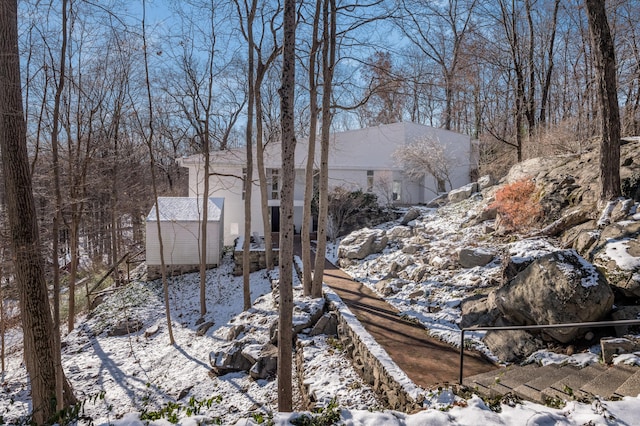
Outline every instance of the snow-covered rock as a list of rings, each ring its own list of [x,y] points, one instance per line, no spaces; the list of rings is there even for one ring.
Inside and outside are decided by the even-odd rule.
[[[455,189],[449,192],[448,197],[449,202],[456,203],[464,200],[469,198],[472,194],[478,191],[478,184],[475,182],[473,182],[457,189]]]
[[[485,266],[491,262],[495,258],[496,254],[493,250],[491,250],[484,248],[464,248],[460,250],[458,258],[460,265],[464,268],[472,268],[478,266]]]
[[[361,260],[373,253],[377,253],[383,250],[386,246],[388,242],[388,238],[385,231],[380,229],[374,229],[364,228],[353,232],[342,239],[338,251],[338,258],[355,259]]]
[[[573,250],[563,250],[546,255],[534,261],[511,281],[496,291],[496,299],[497,307],[508,320],[516,324],[549,324],[597,321],[609,312],[613,304],[613,293],[603,276],[597,271],[595,267],[586,261]],[[575,328],[546,329],[545,333],[559,342],[566,343],[578,337],[579,329]]]

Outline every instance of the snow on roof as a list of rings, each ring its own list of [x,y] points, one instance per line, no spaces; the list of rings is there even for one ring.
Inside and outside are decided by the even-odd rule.
[[[202,197],[158,197],[158,203],[160,207],[160,221],[198,221],[201,219]],[[222,216],[222,211],[224,202],[224,198],[218,198],[210,197],[208,205],[208,221],[220,221]],[[149,221],[156,221],[156,207],[154,204],[146,220]]]

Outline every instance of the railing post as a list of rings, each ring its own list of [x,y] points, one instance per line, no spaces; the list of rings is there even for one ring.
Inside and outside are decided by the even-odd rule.
[[[460,350],[459,374],[459,384],[462,385],[463,381],[463,376],[464,354],[464,336],[465,330],[463,329],[465,328],[461,329]]]

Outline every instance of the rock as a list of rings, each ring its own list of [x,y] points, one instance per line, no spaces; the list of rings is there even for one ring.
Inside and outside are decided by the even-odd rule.
[[[251,367],[249,371],[250,376],[255,380],[260,380],[269,378],[275,376],[277,369],[278,349],[274,345],[266,344],[259,353],[259,357]]]
[[[478,184],[474,182],[466,185],[457,189],[455,189],[449,192],[448,197],[449,202],[454,203],[462,201],[469,198],[474,192],[477,192]]]
[[[546,241],[542,239],[531,239],[529,240],[523,240],[510,245],[507,257],[501,261],[502,268],[501,273],[504,284],[510,281],[517,275],[528,267],[532,262],[541,257],[558,250]]]
[[[597,321],[610,311],[613,303],[613,294],[606,281],[596,268],[581,257],[573,250],[565,250],[548,254],[534,261],[511,281],[496,291],[496,303],[499,310],[509,321],[519,325],[572,323],[577,322]],[[578,337],[579,331],[576,327],[566,329],[546,329],[545,334],[562,343],[567,343]]]
[[[426,207],[431,208],[438,208],[448,203],[448,194],[446,193],[440,195],[429,201],[426,205]]]
[[[395,226],[385,232],[387,236],[390,241],[394,241],[405,238],[410,238],[413,233],[411,227],[407,226]]]
[[[493,292],[488,295],[490,296],[478,295],[472,296],[466,299],[461,302],[461,319],[459,325],[460,328],[466,328],[474,326],[489,326],[493,325],[500,314],[495,301],[495,293]]]
[[[614,320],[635,320],[640,319],[640,306],[636,305],[629,306],[619,306],[616,310],[611,313],[611,318]],[[614,326],[616,333],[616,337],[622,337],[629,334],[630,328],[637,331],[640,327],[640,325],[631,326],[625,325]]]
[[[402,225],[406,225],[410,222],[418,218],[421,214],[419,210],[415,208],[410,208],[404,215],[401,220],[400,222]]]
[[[419,249],[419,247],[415,245],[406,245],[402,247],[401,251],[406,254],[415,254]]]
[[[143,322],[137,319],[127,318],[116,325],[109,330],[108,335],[113,337],[118,336],[124,336],[139,331],[143,326]]]
[[[459,251],[459,261],[460,265],[464,268],[472,268],[478,266],[485,266],[491,262],[495,257],[496,254],[493,252],[484,248],[465,248]]]
[[[493,185],[494,185],[494,181],[491,175],[484,175],[479,178],[477,182],[478,186],[478,191],[481,191]]]
[[[498,359],[503,362],[515,362],[527,357],[537,350],[543,348],[543,343],[527,332],[522,330],[504,331],[506,330],[499,330],[497,331],[488,331],[484,338],[482,339],[485,344]]]
[[[640,263],[640,221],[624,221],[606,226],[601,233],[591,252],[593,256],[593,263],[604,270],[610,285],[614,287],[627,297],[634,298],[640,298]]]
[[[187,396],[191,390],[192,390],[193,386],[189,386],[189,387],[183,389],[178,393],[177,400],[180,400]]]
[[[413,300],[424,297],[425,293],[425,291],[423,290],[416,290],[408,295],[409,300]]]
[[[203,323],[197,328],[196,333],[197,336],[203,336],[214,324],[214,322],[212,321],[208,321]]]
[[[341,242],[338,249],[338,258],[355,259],[359,260],[363,259],[371,254],[379,252],[386,247],[388,240],[385,231],[377,229],[373,230],[368,228],[364,228],[353,232],[345,237]]]
[[[616,222],[624,220],[629,216],[634,205],[634,200],[626,198],[628,199],[623,199],[617,202],[616,205],[611,213],[611,222]]]
[[[604,363],[608,364],[612,362],[614,355],[632,353],[640,349],[640,345],[633,341],[629,339],[625,338],[604,338],[600,340],[601,346],[601,350]]]
[[[213,373],[219,376],[233,372],[246,371],[251,368],[252,364],[242,353],[243,346],[240,342],[236,341],[229,343],[219,350],[220,351],[210,352],[209,359]]]
[[[224,337],[225,341],[231,341],[236,339],[239,335],[245,331],[245,326],[242,324],[237,324],[239,325],[234,325],[229,328],[228,331]]]
[[[425,276],[429,273],[429,266],[425,265],[420,265],[415,268],[411,270],[407,277],[410,281],[417,282],[422,282],[425,280]]]
[[[270,338],[269,340],[271,344],[277,345],[278,339],[278,321],[274,321],[271,326],[269,330],[269,334]]]
[[[293,319],[294,335],[305,329],[312,327],[324,313],[325,298],[319,298],[300,302],[294,302]]]
[[[573,244],[573,247],[577,252],[586,257],[598,239],[600,232],[595,230],[582,230],[577,236]]]
[[[447,269],[453,264],[452,260],[448,257],[442,257],[437,255],[429,259],[429,265],[442,270]]]
[[[394,279],[384,279],[379,281],[375,284],[375,288],[378,293],[386,297],[396,292],[397,292],[392,283],[393,283]]]
[[[160,325],[156,324],[150,327],[145,330],[144,335],[145,338],[149,338],[154,335],[158,333],[159,329],[159,326]]]
[[[322,334],[330,336],[337,335],[337,327],[338,323],[336,314],[334,312],[330,312],[324,314],[316,323],[312,328],[309,334],[310,336],[314,336]]]
[[[495,220],[497,216],[498,209],[497,208],[485,207],[481,212],[476,218],[474,222],[476,224],[491,220]]]

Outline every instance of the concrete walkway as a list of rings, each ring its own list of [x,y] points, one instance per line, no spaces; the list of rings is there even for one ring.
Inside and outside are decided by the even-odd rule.
[[[430,389],[440,384],[457,383],[459,371],[459,351],[445,343],[430,337],[423,326],[406,320],[399,316],[398,311],[363,284],[355,281],[343,271],[327,260],[325,266],[323,281],[336,292],[372,336],[386,351],[394,361],[408,376],[416,384],[426,389]],[[465,351],[465,376],[475,375],[487,372],[498,368],[477,352]],[[301,247],[296,243],[296,253],[300,253]]]

